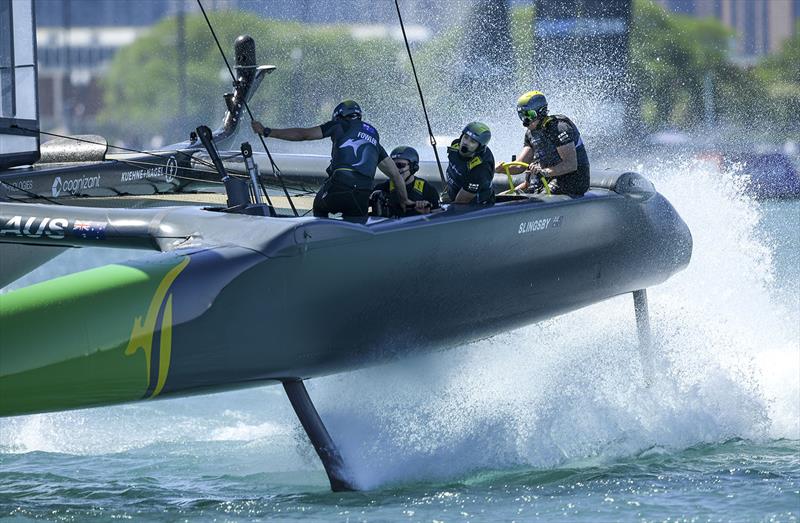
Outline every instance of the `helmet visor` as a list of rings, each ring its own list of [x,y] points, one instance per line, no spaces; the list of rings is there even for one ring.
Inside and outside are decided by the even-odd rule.
[[[535,120],[538,116],[538,112],[534,110],[521,107],[517,109],[517,113],[520,120],[524,122],[526,120]]]

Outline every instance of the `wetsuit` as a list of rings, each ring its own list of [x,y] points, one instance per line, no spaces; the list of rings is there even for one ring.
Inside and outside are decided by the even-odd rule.
[[[494,157],[489,147],[483,147],[474,157],[464,157],[459,153],[460,139],[456,139],[448,148],[448,155],[449,165],[447,171],[447,190],[450,198],[453,202],[460,189],[477,195],[473,203],[486,204],[494,204],[495,196],[492,186],[492,182],[494,175]]]
[[[589,189],[590,175],[590,167],[587,152],[577,127],[566,117],[562,115],[552,115],[546,117],[540,126],[534,131],[528,130],[525,135],[524,145],[532,148],[534,152],[534,158],[531,163],[537,164],[542,168],[551,167],[563,161],[557,151],[558,147],[570,143],[575,143],[577,159],[577,170],[570,173],[551,178],[549,184],[552,194],[563,194],[582,195]]]
[[[378,131],[368,123],[357,120],[342,119],[328,122],[320,126],[324,137],[330,137],[332,142],[331,162],[327,170],[329,177],[316,195],[313,206],[314,216],[325,217],[332,213],[342,213],[343,217],[366,217],[368,212],[368,204],[377,165],[389,155],[380,144]]]
[[[440,208],[439,194],[436,189],[430,184],[421,179],[414,176],[409,179],[406,184],[406,188],[409,199],[414,202],[421,201],[428,201],[431,205],[431,209]],[[390,216],[412,216],[418,214],[414,208],[405,209],[401,209],[393,180],[388,180],[375,186],[374,190],[383,192],[389,195],[388,202]]]

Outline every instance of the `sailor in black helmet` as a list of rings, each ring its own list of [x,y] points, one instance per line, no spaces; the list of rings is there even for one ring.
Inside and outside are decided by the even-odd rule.
[[[541,190],[545,181],[548,185],[552,194],[582,195],[589,189],[590,169],[587,153],[579,131],[570,119],[562,115],[548,115],[547,99],[540,91],[531,91],[522,95],[517,102],[518,115],[526,129],[523,149],[518,156],[518,161],[531,164],[526,173],[526,182],[516,188]],[[509,166],[509,173],[514,174],[522,172],[523,168],[518,166]],[[494,172],[505,172],[504,163],[500,161]]]
[[[423,179],[415,176],[419,168],[419,155],[414,148],[406,146],[399,146],[391,151],[390,156],[404,179],[408,197],[416,203],[414,208],[400,208],[398,200],[396,186],[392,180],[387,181],[376,185],[370,199],[374,214],[385,216],[410,216],[429,213],[433,209],[440,208],[439,194],[436,189]]]
[[[319,140],[328,137],[332,140],[331,162],[327,170],[329,177],[319,190],[314,200],[313,209],[314,216],[325,217],[333,213],[342,213],[344,218],[363,218],[367,216],[369,199],[377,166],[398,185],[398,201],[405,205],[413,206],[414,202],[409,200],[402,177],[391,159],[380,144],[378,131],[370,124],[361,120],[362,114],[360,106],[352,100],[346,100],[337,105],[333,112],[331,121],[315,127],[303,128],[271,129],[254,120],[251,124],[253,131],[263,136],[291,141]]]
[[[487,145],[491,137],[490,129],[482,122],[471,122],[465,126],[459,139],[453,141],[448,148],[449,165],[447,171],[447,188],[450,201],[454,203],[467,203],[490,204],[494,203],[495,197],[492,185],[494,161],[493,155]]]

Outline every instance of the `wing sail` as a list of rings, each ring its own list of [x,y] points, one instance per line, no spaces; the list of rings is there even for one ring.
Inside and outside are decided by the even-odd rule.
[[[21,165],[30,165],[39,159],[39,133],[32,133],[18,128],[39,130],[37,92],[36,44],[33,5],[31,0],[0,0],[0,169]]]

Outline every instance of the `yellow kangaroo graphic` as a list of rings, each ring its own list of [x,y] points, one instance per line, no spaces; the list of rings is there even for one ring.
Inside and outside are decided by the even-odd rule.
[[[166,381],[170,363],[172,332],[172,294],[166,295],[170,287],[182,270],[188,265],[190,258],[185,256],[182,261],[174,267],[163,277],[152,298],[144,320],[140,315],[135,318],[128,345],[124,352],[125,356],[132,356],[140,349],[144,350],[146,363],[147,386],[146,391],[150,386],[150,379],[153,339],[158,313],[166,298],[161,325],[160,338],[160,354],[158,364],[158,377],[156,385],[150,397],[156,397],[161,391]]]

